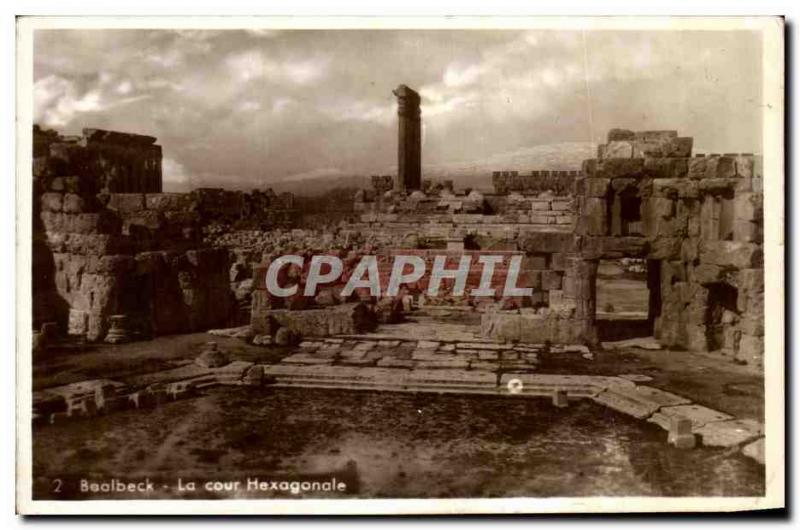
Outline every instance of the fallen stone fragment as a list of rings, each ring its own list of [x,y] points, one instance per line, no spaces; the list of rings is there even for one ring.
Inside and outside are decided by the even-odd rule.
[[[269,335],[257,335],[253,337],[252,344],[262,346],[268,346],[273,344],[273,338]]]
[[[228,356],[218,349],[217,343],[213,342],[208,342],[202,353],[195,359],[195,363],[200,366],[206,368],[216,368],[229,363]]]
[[[254,386],[259,386],[263,384],[264,378],[264,367],[261,365],[254,365],[247,370],[242,380],[243,384]]]
[[[295,335],[289,328],[285,327],[280,327],[275,334],[274,341],[276,345],[281,346],[289,346],[295,342]]]
[[[244,361],[235,361],[225,366],[215,370],[215,376],[217,381],[221,384],[236,384],[240,383],[248,369],[253,366],[254,362]]]
[[[701,437],[703,445],[718,447],[729,447],[742,444],[755,438],[763,434],[763,426],[759,423],[753,420],[731,420],[727,421],[715,422],[708,423],[695,431]]]
[[[758,462],[763,465],[765,462],[765,442],[764,437],[746,445],[742,449],[742,453],[746,456],[750,457]]]

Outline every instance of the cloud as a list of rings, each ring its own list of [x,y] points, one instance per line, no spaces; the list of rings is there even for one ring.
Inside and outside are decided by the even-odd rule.
[[[164,157],[162,160],[162,170],[164,189],[165,191],[180,190],[184,190],[190,179],[184,166],[179,162],[169,157]]]
[[[34,115],[37,122],[72,135],[84,127],[98,127],[156,135],[165,153],[165,181],[225,185],[232,182],[258,185],[333,168],[343,174],[364,174],[396,164],[396,101],[391,90],[402,83],[420,90],[424,133],[423,162],[428,165],[467,160],[496,161],[496,155],[559,142],[598,143],[612,126],[640,129],[677,129],[713,152],[760,151],[761,62],[758,35],[746,32],[628,31],[328,31],[261,30],[37,30],[34,39]]]
[[[322,78],[326,72],[326,66],[324,62],[316,59],[307,58],[301,59],[286,59],[282,61],[276,61],[267,56],[264,51],[255,49],[232,53],[225,60],[229,73],[240,81],[245,83],[256,80],[265,80],[280,83],[288,83],[298,85],[306,85]]]

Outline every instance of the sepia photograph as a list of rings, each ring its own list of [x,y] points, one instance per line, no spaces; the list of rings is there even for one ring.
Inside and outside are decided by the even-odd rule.
[[[781,17],[609,17],[381,19],[382,18],[18,17],[17,22],[17,510],[22,513],[488,514],[492,513],[726,511],[784,507],[784,26]]]

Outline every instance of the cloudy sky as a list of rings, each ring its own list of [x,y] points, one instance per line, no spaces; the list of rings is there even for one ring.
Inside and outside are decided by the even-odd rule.
[[[164,150],[165,188],[180,189],[201,185],[259,186],[277,181],[317,175],[385,173],[396,163],[396,109],[391,90],[403,82],[422,93],[423,164],[469,162],[534,146],[567,142],[602,142],[608,128],[673,129],[695,138],[695,146],[711,152],[760,152],[761,52],[759,34],[746,32],[494,31],[310,31],[38,30],[34,37],[34,122],[72,134],[87,126],[156,135]]]

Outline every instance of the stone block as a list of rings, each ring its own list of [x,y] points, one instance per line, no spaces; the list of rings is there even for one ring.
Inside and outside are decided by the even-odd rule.
[[[689,400],[677,395],[647,386],[633,386],[613,385],[592,398],[597,402],[616,410],[640,419],[648,418],[662,407],[671,406],[689,403]]]
[[[755,166],[754,156],[738,156],[735,161],[736,165],[736,176],[743,178],[752,178],[756,175],[754,170]]]
[[[763,217],[762,205],[763,197],[761,194],[751,193],[737,193],[734,198],[734,218],[738,221],[760,221]]]
[[[734,220],[733,235],[735,241],[738,241],[754,243],[761,243],[763,240],[763,231],[761,225],[755,222]]]
[[[417,362],[417,367],[422,370],[431,369],[462,369],[466,370],[469,366],[468,360],[461,358],[453,358],[450,359],[421,360]]]
[[[606,178],[586,178],[583,182],[586,197],[606,197],[610,184],[610,179]]]
[[[564,408],[569,405],[568,398],[566,390],[558,389],[553,392],[552,397],[552,403],[554,407],[560,408]]]
[[[598,177],[607,178],[611,179],[625,177],[639,178],[643,176],[644,160],[640,158],[614,158],[603,160],[600,164],[598,170]]]
[[[693,433],[702,427],[709,423],[731,420],[733,417],[729,415],[700,405],[692,404],[679,404],[674,406],[665,406],[652,416],[648,421],[655,424],[668,431],[674,418],[687,418],[691,423]]]
[[[416,363],[412,360],[408,359],[402,359],[392,356],[385,356],[377,361],[377,366],[387,368],[404,368],[409,369],[414,367]]]
[[[706,157],[707,162],[706,165],[704,179],[724,178],[723,179],[736,177],[736,158],[729,156],[714,156],[712,157]]]
[[[744,333],[742,333],[739,343],[739,348],[735,356],[736,360],[749,365],[758,366],[763,364],[764,346],[764,340],[763,336],[756,336]]]
[[[722,447],[730,447],[742,444],[761,436],[763,433],[763,426],[757,422],[752,420],[727,420],[729,421],[710,422],[694,431],[701,437],[703,445],[707,446]]]
[[[137,212],[145,209],[145,195],[141,193],[113,193],[109,195],[109,201],[107,205],[108,208],[122,212]]]
[[[529,218],[529,222],[532,224],[537,224],[544,225],[555,224],[555,218],[550,217],[542,215],[531,215]]]
[[[40,198],[41,210],[49,212],[61,212],[63,208],[63,193],[55,193],[49,192],[41,195]]]
[[[562,287],[562,281],[563,275],[561,272],[548,270],[542,272],[542,289],[547,290],[560,290]]]
[[[636,137],[636,133],[631,130],[617,128],[613,128],[608,131],[607,137],[607,142],[618,141],[633,141]]]
[[[599,236],[606,235],[608,231],[607,208],[607,203],[605,199],[599,198],[588,198],[585,200],[584,211],[581,220],[583,224],[586,235]]]
[[[566,254],[561,252],[551,254],[550,267],[552,270],[559,271],[565,271],[567,267]]]
[[[694,179],[701,179],[705,178],[706,174],[706,170],[708,163],[709,158],[703,157],[695,157],[688,160],[688,177]]]
[[[574,222],[574,218],[572,216],[568,216],[564,215],[566,216],[559,216],[555,218],[555,224],[558,225],[569,225],[573,223]]]
[[[329,365],[333,363],[334,359],[329,357],[324,357],[306,353],[296,353],[281,360],[281,363],[290,364],[313,365]]]
[[[760,268],[763,264],[763,251],[760,245],[745,242],[735,241],[702,241],[699,248],[700,254],[700,261],[711,264],[733,267],[739,269],[747,269]]]
[[[693,142],[693,137],[673,137],[662,144],[661,148],[662,156],[667,157],[691,157]]]
[[[603,153],[603,159],[605,160],[615,158],[632,158],[634,155],[634,149],[632,141],[618,140],[616,141],[611,141],[606,144]]]
[[[357,334],[373,330],[377,322],[375,314],[363,303],[348,303],[321,309],[294,310],[280,309],[265,309],[259,312],[253,311],[251,315],[251,325],[256,333],[265,333],[261,330],[265,324],[273,321],[285,327],[297,336],[302,337],[316,337],[343,334]]]

